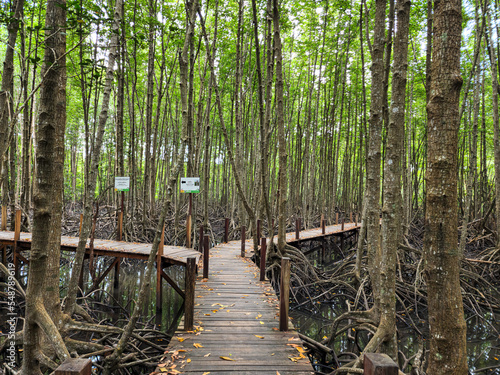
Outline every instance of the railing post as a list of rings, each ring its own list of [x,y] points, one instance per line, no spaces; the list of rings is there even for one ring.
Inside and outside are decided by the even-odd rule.
[[[194,322],[194,310],[195,290],[196,270],[195,257],[188,257],[187,260],[185,272],[185,305],[184,328],[185,331],[192,331]]]
[[[20,238],[21,222],[21,210],[16,210],[15,217],[15,230],[14,237],[13,256],[13,260],[15,275],[16,279],[18,276],[18,265],[17,248],[17,244]]]
[[[1,214],[2,212],[1,230],[6,231],[7,229],[7,207],[6,205],[2,205]]]
[[[335,224],[338,225],[339,221],[339,214],[337,211],[336,214]]]
[[[321,217],[321,226],[322,234],[325,234],[326,232],[326,225],[325,221],[326,221],[324,217],[324,213]]]
[[[246,234],[246,230],[245,226],[241,226],[241,257],[245,257],[245,243],[246,239],[245,238]]]
[[[260,281],[265,281],[266,262],[267,244],[267,240],[264,236],[261,240],[261,244],[260,261]]]
[[[203,224],[201,224],[199,230],[199,249],[198,249],[200,253],[203,253],[203,249],[204,233],[204,229]]]
[[[397,364],[386,354],[376,353],[366,353],[364,356],[364,375],[398,375],[399,371]]]
[[[349,214],[349,222],[352,223],[353,221],[353,214],[351,211]]]
[[[203,277],[204,279],[208,279],[209,264],[209,237],[210,236],[206,235],[204,237],[204,243],[203,262]]]
[[[295,238],[298,240],[300,237],[300,218],[298,218],[296,219],[295,228]]]
[[[344,216],[342,216],[341,227],[342,232],[344,229],[345,220]]]
[[[227,243],[229,242],[229,218],[225,218],[225,229],[224,238],[224,242]]]
[[[281,271],[280,294],[280,320],[279,327],[280,331],[288,331],[288,326],[289,300],[290,274],[290,258],[283,256],[281,264]]]
[[[92,363],[91,359],[68,358],[55,370],[55,375],[91,375]]]
[[[165,226],[164,224],[162,231],[160,242],[158,247],[157,256],[157,269],[156,292],[156,314],[161,317],[162,313],[162,258],[164,251],[164,238]],[[159,322],[162,323],[160,318]]]

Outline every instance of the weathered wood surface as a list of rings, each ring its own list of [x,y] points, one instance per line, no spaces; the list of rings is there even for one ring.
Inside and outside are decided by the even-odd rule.
[[[94,239],[94,255],[124,258],[147,259],[151,250],[151,244],[125,242],[110,240]],[[201,256],[199,252],[193,249],[177,246],[164,246],[163,254],[162,258],[164,263],[169,264],[185,265],[188,257],[195,257],[197,262]],[[61,236],[61,250],[75,251],[79,241],[77,237]],[[21,233],[17,245],[19,249],[29,249],[31,246],[31,233]],[[8,231],[0,231],[0,243],[13,246],[15,233]]]
[[[253,240],[249,239],[245,241],[234,241],[217,245],[209,251],[210,267],[207,280],[198,275],[195,288],[194,331],[184,331],[182,322],[170,343],[164,358],[156,369],[159,374],[171,369],[190,374],[225,374],[235,372],[239,374],[314,374],[313,369],[306,355],[302,354],[303,347],[297,333],[290,322],[288,332],[279,332],[279,302],[268,281],[260,281],[260,271],[249,258],[253,255]],[[297,241],[295,232],[287,233],[287,242],[292,243],[303,240],[320,239],[328,236],[359,229],[359,225],[347,223],[342,231],[341,224],[320,228],[301,231]],[[241,254],[247,255],[242,259]]]
[[[179,329],[172,339],[164,358],[157,369],[158,372],[173,368],[181,373],[198,374],[208,373],[213,374],[225,374],[229,372],[241,374],[313,374],[313,369],[306,355],[302,353],[303,347],[296,331],[279,332],[279,310],[278,301],[269,281],[260,282],[260,271],[248,257],[252,254],[252,241],[248,239],[245,243],[247,258],[241,258],[241,241],[236,241],[218,245],[210,250],[210,267],[208,279],[197,278],[195,293],[194,330],[187,332]]]

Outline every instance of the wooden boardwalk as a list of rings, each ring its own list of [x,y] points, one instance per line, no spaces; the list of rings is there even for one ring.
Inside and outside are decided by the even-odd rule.
[[[263,374],[314,374],[313,368],[291,323],[288,332],[279,332],[279,314],[278,301],[269,281],[259,282],[259,270],[249,258],[252,253],[253,240],[245,240],[246,257],[241,259],[241,241],[234,241],[224,244],[220,244],[210,249],[209,279],[202,279],[201,272],[196,281],[194,316],[194,331],[185,332],[182,321],[170,343],[164,358],[155,370],[159,373],[175,370],[187,374]],[[299,240],[304,241],[352,231],[358,229],[358,225],[345,223],[343,231],[340,224],[326,227],[324,235],[321,228],[300,232]],[[288,233],[286,242],[293,243],[297,242],[295,233]]]
[[[295,331],[279,332],[278,300],[268,281],[260,282],[258,269],[250,259],[240,257],[241,241],[233,241],[227,244],[220,244],[210,250],[209,279],[198,277],[195,292],[194,332],[178,330],[172,339],[165,357],[158,367],[157,372],[171,369],[190,374],[273,374],[314,374],[308,357],[302,353],[303,349],[298,335]],[[246,241],[247,254],[251,253],[252,241]]]
[[[118,258],[148,259],[151,249],[152,244],[126,242],[120,241],[110,240],[94,239],[94,256],[106,256]],[[164,264],[185,265],[188,257],[195,257],[198,262],[201,255],[198,251],[184,247],[174,246],[164,246],[162,259]],[[78,237],[61,236],[61,249],[68,251],[76,251],[79,241]],[[29,250],[31,246],[31,233],[25,233],[21,232],[17,245],[18,249],[25,250]],[[0,231],[0,244],[5,245],[14,245],[15,232],[5,231]],[[87,242],[87,252],[90,250]]]

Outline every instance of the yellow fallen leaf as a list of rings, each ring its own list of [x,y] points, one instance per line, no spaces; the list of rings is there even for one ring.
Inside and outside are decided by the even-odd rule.
[[[235,361],[235,360],[228,357],[222,356],[219,357],[222,359],[228,361]]]
[[[169,370],[165,368],[160,368],[160,372],[168,372]]]
[[[258,314],[256,318],[257,319],[261,318],[262,316],[262,314]]]
[[[276,375],[280,375],[281,374],[277,371],[276,370]]]
[[[193,343],[193,346],[196,348],[202,348],[203,346],[201,344],[197,343]]]
[[[256,337],[260,339],[264,339],[264,336],[254,335]]]
[[[210,372],[205,372],[201,375],[206,375],[210,374]]]
[[[204,355],[204,357],[208,357],[212,354],[210,353],[206,353],[208,354]]]
[[[190,357],[189,359],[186,360],[187,363],[190,363],[191,361]]]
[[[169,369],[171,370],[168,370],[169,374],[180,374],[181,372],[177,370],[173,369]]]
[[[266,324],[264,322],[260,321],[260,324],[263,324],[261,325]]]
[[[179,337],[177,338],[179,342],[183,342],[185,339],[186,338]]]
[[[305,351],[302,347],[298,346],[296,347],[295,347],[299,353],[304,353]]]

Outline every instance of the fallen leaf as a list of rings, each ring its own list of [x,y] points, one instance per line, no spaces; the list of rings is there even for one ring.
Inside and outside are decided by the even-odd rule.
[[[254,335],[256,337],[260,339],[264,339],[264,336]]]
[[[206,375],[210,374],[210,372],[205,372],[201,375]]]
[[[193,343],[193,346],[196,348],[202,348],[203,346],[201,344],[197,343]]]
[[[177,338],[179,342],[183,342],[185,339],[186,338],[179,337]]]
[[[210,353],[206,353],[208,354],[204,355],[204,357],[208,357],[212,354]]]
[[[263,324],[261,325],[266,324],[264,322],[260,321],[260,324]]]
[[[228,357],[222,356],[219,357],[222,359],[228,361],[235,361],[235,360]]]

